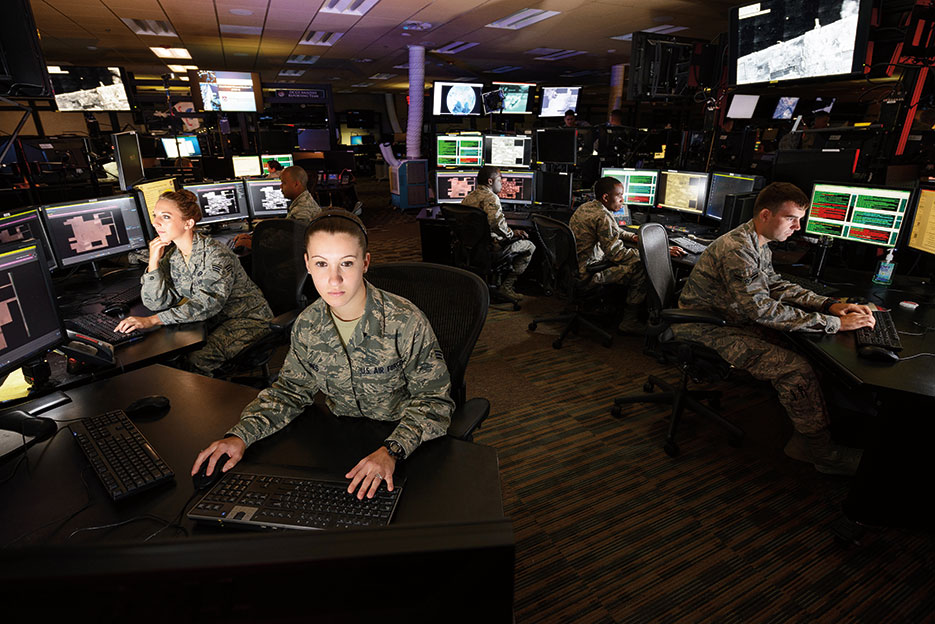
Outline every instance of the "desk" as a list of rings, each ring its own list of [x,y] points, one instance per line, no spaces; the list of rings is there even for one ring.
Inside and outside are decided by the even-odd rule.
[[[935,425],[931,416],[935,411],[935,357],[922,357],[892,364],[878,362],[857,357],[853,332],[841,332],[833,335],[789,334],[793,341],[822,368],[834,376],[850,389],[868,393],[876,403],[876,413],[867,426],[865,451],[844,507],[845,513],[850,519],[874,525],[919,526],[931,527],[931,521],[927,520],[928,492],[922,493],[935,474],[930,461],[930,441]],[[929,327],[935,326],[935,306],[931,291],[912,294],[902,288],[855,288],[854,292],[890,309],[898,331],[921,332],[915,321]],[[935,332],[928,332],[923,336],[900,335],[904,349],[899,356],[905,357],[924,352],[935,353]],[[907,299],[927,303],[912,311],[899,308],[898,301]],[[863,274],[858,280],[850,279],[852,283],[869,283],[869,274]]]
[[[117,522],[149,513],[168,520],[190,507],[193,489],[189,473],[195,454],[236,422],[244,406],[258,394],[254,389],[161,366],[153,366],[69,391],[72,402],[43,414],[60,422],[123,406],[142,395],[160,391],[172,400],[168,416],[137,425],[176,474],[175,483],[140,494],[119,504],[111,503],[67,430],[30,450],[31,475],[22,466],[11,481],[0,486],[0,544],[36,530],[0,553],[0,595],[56,596],[56,600],[23,610],[24,614],[72,609],[70,599],[96,578],[104,577],[104,599],[117,596],[126,613],[134,613],[130,596],[157,593],[156,612],[169,609],[160,602],[219,611],[221,596],[260,613],[267,587],[305,617],[315,613],[317,597],[328,611],[376,609],[378,613],[405,613],[442,607],[472,612],[481,621],[507,621],[511,618],[513,537],[502,508],[496,450],[446,437],[423,444],[401,467],[408,478],[391,527],[361,531],[257,533],[199,527],[183,518],[193,537],[184,539],[168,529],[149,545],[141,542],[161,524],[141,521],[109,531],[82,533],[67,546],[58,546],[77,528]],[[338,419],[312,408],[283,431],[251,446],[244,461],[316,467],[345,472],[382,440],[394,424],[354,419]],[[354,562],[381,567],[372,561],[377,553],[384,556],[382,567],[362,580]],[[88,496],[81,477],[87,478],[91,506],[72,518],[66,516],[83,507]],[[396,574],[406,574],[406,586],[392,582]],[[8,461],[1,473],[6,477],[13,463]],[[400,556],[413,558],[401,569]],[[286,588],[305,587],[292,596]],[[203,590],[184,590],[202,585],[214,587]],[[253,619],[245,613],[237,613],[241,621]],[[342,565],[347,576],[335,575]],[[401,599],[410,590],[413,600]],[[464,555],[452,556],[461,547]]]

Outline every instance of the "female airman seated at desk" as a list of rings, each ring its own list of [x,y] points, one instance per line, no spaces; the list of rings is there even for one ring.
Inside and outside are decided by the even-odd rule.
[[[202,213],[196,196],[188,190],[163,193],[154,209],[154,227],[159,235],[149,243],[149,266],[142,278],[141,302],[149,309],[160,311],[155,315],[143,317],[129,316],[120,321],[115,330],[126,332],[163,325],[206,321],[208,333],[205,346],[187,356],[186,363],[196,372],[208,375],[251,343],[267,333],[272,312],[259,289],[245,273],[238,258],[224,245],[211,238],[195,232],[195,224],[201,219]]]
[[[294,324],[290,347],[277,381],[244,409],[239,423],[228,431],[227,437],[212,443],[198,455],[192,470],[193,476],[207,459],[209,476],[215,469],[230,470],[241,459],[248,445],[281,429],[311,405],[318,390],[325,394],[327,407],[338,417],[362,417],[398,423],[383,445],[364,458],[345,475],[352,480],[347,491],[372,498],[383,480],[391,491],[396,462],[410,455],[423,442],[446,434],[455,405],[449,396],[450,380],[444,358],[430,324],[420,310],[408,300],[374,287],[363,279],[370,262],[364,224],[350,212],[329,209],[313,219],[306,233],[306,267],[321,298],[304,310]],[[224,453],[231,458],[222,466],[215,465]]]

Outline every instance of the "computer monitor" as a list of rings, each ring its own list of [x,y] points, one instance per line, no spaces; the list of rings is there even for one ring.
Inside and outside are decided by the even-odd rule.
[[[912,194],[912,190],[866,186],[862,185],[816,182],[813,188],[805,232],[812,234],[888,247],[895,246]]]
[[[909,247],[931,254],[935,254],[935,188],[924,188],[919,191],[917,200],[916,209],[908,240]]]
[[[136,132],[122,132],[111,135],[115,158],[118,168],[118,180],[120,189],[125,191],[129,190],[135,184],[145,178],[138,138]]]
[[[261,155],[262,166],[265,168],[267,162],[271,160],[275,160],[281,164],[285,168],[294,165],[294,159],[291,153],[289,154],[265,154]]]
[[[436,162],[438,167],[480,167],[483,163],[483,136],[478,135],[438,135],[436,139]]]
[[[570,208],[572,204],[572,192],[573,176],[569,173],[536,171],[535,176],[535,204],[551,204]]]
[[[234,177],[240,177],[259,176],[263,174],[263,168],[259,156],[255,155],[239,156],[232,156]]]
[[[167,158],[192,157],[199,157],[202,155],[197,136],[181,136],[173,138],[162,137],[161,141]]]
[[[460,171],[451,170],[436,172],[436,199],[438,203],[460,203],[476,186],[476,172],[472,171]]]
[[[48,263],[41,246],[34,241],[21,241],[13,244],[0,245],[0,380],[23,363],[42,355],[63,341],[66,334],[59,316],[56,299],[47,267]]]
[[[537,155],[536,159],[538,163],[568,164],[575,165],[577,157],[577,131],[572,128],[551,128],[547,129],[536,129],[536,147]]]
[[[759,99],[759,95],[734,94],[727,112],[727,117],[733,119],[752,119]]]
[[[503,108],[496,112],[502,114],[528,114],[533,112],[531,106],[536,85],[532,83],[524,83],[492,82],[493,86],[501,92],[503,99]]]
[[[239,180],[201,184],[189,185],[182,187],[196,194],[203,214],[200,224],[208,224],[247,219],[249,214],[245,194],[243,181]]]
[[[511,204],[526,205],[532,203],[535,196],[534,192],[535,186],[535,174],[531,171],[504,171],[501,171],[501,190],[498,195],[502,204]]]
[[[259,73],[209,70],[189,70],[189,80],[193,100],[197,110],[223,112],[262,112],[263,108]]]
[[[840,182],[848,182],[852,180],[857,161],[858,151],[851,149],[827,150],[779,150],[776,154],[772,169],[772,181],[791,182],[807,193],[816,180]]]
[[[89,112],[94,111],[130,111],[131,107],[126,86],[127,82],[124,70],[119,67],[81,67],[64,65],[48,67],[57,108],[61,111]]]
[[[531,163],[532,139],[528,136],[506,136],[484,135],[483,140],[483,160],[484,164],[500,167],[529,167]]]
[[[41,210],[47,227],[52,248],[60,267],[68,267],[117,255],[147,246],[146,233],[142,224],[136,199],[133,195],[119,195],[111,197],[99,198],[43,206]]]
[[[355,145],[363,145],[363,135],[352,135],[350,138],[350,145],[354,146]]]
[[[777,120],[791,120],[799,101],[799,97],[783,96],[785,97],[779,97],[777,104],[772,116],[772,119]]]
[[[325,128],[300,128],[297,132],[297,141],[299,149],[303,151],[326,151],[331,149],[331,137],[329,129]]]
[[[40,242],[49,270],[55,269],[57,265],[49,243],[49,239],[42,222],[37,208],[17,208],[6,210],[0,210],[0,245],[17,244],[22,241],[34,240]]]
[[[436,81],[433,86],[433,114],[437,116],[442,115],[480,115],[482,111],[482,92],[483,84],[477,83],[447,82]]]
[[[250,216],[254,218],[281,217],[288,213],[289,200],[285,198],[282,193],[280,180],[272,179],[267,180],[261,179],[245,180],[246,195]]]
[[[729,78],[731,84],[741,85],[833,76],[843,77],[860,71],[865,60],[872,5],[872,0],[762,0],[735,7],[729,9]]]
[[[576,110],[579,93],[581,87],[542,87],[540,117],[563,117],[567,110]]]
[[[660,172],[657,190],[657,206],[686,213],[697,214],[702,214],[704,210],[709,177],[707,173],[668,170]]]
[[[704,211],[704,216],[718,221],[722,219],[726,196],[752,192],[762,184],[762,179],[758,176],[719,172],[711,173],[707,200]]]
[[[658,170],[645,170],[625,168],[604,168],[601,173],[601,177],[612,177],[620,181],[624,188],[624,202],[626,205],[649,208],[655,205],[656,191],[658,180]]]
[[[176,182],[175,178],[170,177],[138,184],[134,187],[138,195],[139,204],[143,209],[143,211],[150,235],[154,235],[155,231],[153,227],[155,204],[163,193],[176,190]]]

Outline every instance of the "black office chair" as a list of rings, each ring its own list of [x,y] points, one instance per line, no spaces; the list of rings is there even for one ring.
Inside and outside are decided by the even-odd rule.
[[[622,416],[622,405],[630,403],[660,403],[673,405],[664,450],[669,456],[675,457],[680,453],[675,438],[684,409],[688,408],[727,429],[731,445],[738,446],[744,438],[744,431],[724,418],[715,410],[719,408],[721,392],[687,389],[690,380],[696,383],[712,383],[726,378],[732,368],[716,351],[696,342],[676,339],[671,330],[671,325],[681,323],[703,323],[715,326],[726,326],[725,320],[713,312],[681,309],[676,307],[676,286],[670,258],[668,238],[664,227],[656,222],[642,225],[639,232],[639,246],[647,281],[647,300],[650,314],[647,338],[650,347],[661,361],[676,364],[681,371],[681,381],[677,387],[651,374],[643,388],[647,394],[616,398],[610,414],[618,418]],[[651,394],[657,385],[663,392]],[[706,399],[711,407],[703,404]]]
[[[486,319],[489,302],[489,293],[486,285],[476,274],[449,266],[427,263],[401,262],[370,266],[365,278],[376,287],[406,298],[418,307],[429,320],[444,355],[451,379],[451,396],[457,405],[447,434],[460,439],[471,440],[474,432],[489,414],[490,408],[489,400],[482,398],[466,399],[465,372],[469,358]]]
[[[579,275],[574,234],[567,224],[552,218],[533,214],[531,218],[541,244],[541,248],[549,274],[547,281],[554,284],[560,295],[568,300],[568,311],[556,316],[536,318],[527,327],[533,332],[539,323],[554,322],[566,323],[560,335],[552,344],[555,349],[559,349],[567,335],[581,326],[588,328],[599,336],[604,347],[611,347],[613,335],[592,320],[602,315],[601,310],[607,311],[613,307],[607,296],[608,289],[592,282],[593,275],[611,266],[609,262],[596,263],[588,267],[588,279],[582,279]]]
[[[502,249],[496,249],[491,235],[486,213],[479,208],[457,205],[441,205],[441,211],[452,230],[453,240],[452,255],[457,266],[481,277],[489,285],[491,297],[499,301],[512,303],[514,311],[521,309],[518,300],[505,294],[498,289],[504,276],[512,272],[513,261],[521,254]]]

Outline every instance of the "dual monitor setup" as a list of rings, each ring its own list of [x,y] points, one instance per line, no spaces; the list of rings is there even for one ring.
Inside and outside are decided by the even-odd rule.
[[[533,204],[551,204],[569,207],[572,201],[572,174],[563,172],[519,171],[501,170],[502,187],[499,195],[501,202],[515,207]],[[436,196],[438,203],[460,203],[466,195],[475,189],[477,172],[466,170],[436,171]]]
[[[533,163],[533,142],[535,138],[536,157],[535,162],[542,163],[575,165],[577,155],[577,133],[575,129],[554,128],[550,129],[538,129],[534,135],[504,135],[484,134],[468,132],[455,134],[441,134],[436,136],[436,164],[439,169],[450,168],[478,168],[484,165],[508,168],[530,168]]]
[[[490,89],[486,91],[483,83],[454,82],[436,81],[433,86],[433,115],[438,116],[460,116],[490,114],[535,114],[534,101],[538,85],[528,83],[493,82]],[[562,117],[567,109],[576,110],[580,87],[542,87],[540,105],[537,112],[540,117]]]

